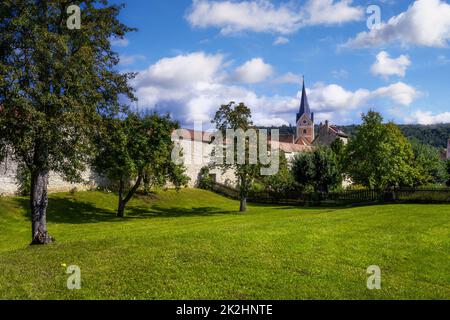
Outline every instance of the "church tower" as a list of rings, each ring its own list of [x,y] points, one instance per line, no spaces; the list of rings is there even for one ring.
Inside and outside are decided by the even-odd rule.
[[[314,125],[314,113],[311,113],[306,92],[304,78],[303,80],[303,86],[301,99],[299,113],[297,114],[296,121],[297,126],[296,143],[299,144],[305,140],[309,143],[313,142],[315,138]]]

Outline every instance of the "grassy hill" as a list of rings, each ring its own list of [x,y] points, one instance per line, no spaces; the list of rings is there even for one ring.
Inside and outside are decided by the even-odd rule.
[[[46,247],[29,247],[30,233],[27,212],[27,198],[0,198],[0,299],[297,299],[390,299],[419,298],[450,299],[450,266],[448,262],[450,251],[450,205],[392,205],[352,208],[309,208],[250,206],[249,212],[243,215],[236,212],[239,203],[205,191],[195,190],[184,190],[179,193],[172,191],[161,193],[151,198],[139,198],[132,201],[125,221],[115,218],[116,197],[112,194],[96,192],[52,195],[50,200],[49,229],[58,242]],[[66,287],[65,265],[77,265],[81,268],[82,290],[70,292]],[[382,271],[382,290],[369,291],[366,287],[367,276],[366,270],[369,265],[379,265]]]

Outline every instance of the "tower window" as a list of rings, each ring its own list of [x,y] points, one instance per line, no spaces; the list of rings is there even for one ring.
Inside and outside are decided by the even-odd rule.
[[[303,131],[304,134],[307,134],[307,130],[305,128]]]

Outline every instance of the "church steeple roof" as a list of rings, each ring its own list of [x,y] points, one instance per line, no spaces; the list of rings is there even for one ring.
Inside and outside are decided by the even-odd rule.
[[[297,121],[305,114],[307,114],[313,121],[313,115],[311,112],[307,96],[306,91],[304,77],[303,78],[303,83],[302,94],[301,99],[299,112],[297,115]]]

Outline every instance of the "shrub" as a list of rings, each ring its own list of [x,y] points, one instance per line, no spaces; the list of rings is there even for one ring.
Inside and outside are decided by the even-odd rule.
[[[208,167],[204,167],[200,170],[198,182],[198,187],[201,189],[207,190],[211,190],[213,186],[214,182],[210,174],[210,168]]]
[[[335,153],[329,147],[317,147],[312,153],[302,153],[295,156],[292,168],[293,175],[296,182],[304,189],[308,187],[313,187],[315,192],[328,192],[339,186],[342,182],[342,175],[339,168],[339,164]]]

